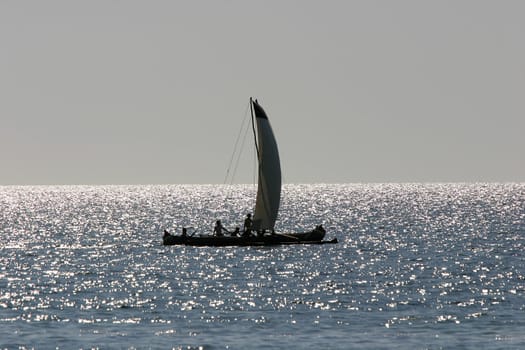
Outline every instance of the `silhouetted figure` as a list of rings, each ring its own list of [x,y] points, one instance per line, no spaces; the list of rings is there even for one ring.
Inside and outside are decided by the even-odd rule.
[[[232,237],[236,237],[240,235],[240,228],[238,227],[236,227],[234,231],[231,234]]]
[[[214,233],[215,235],[220,237],[224,236],[223,231],[230,232],[225,228],[223,227],[221,221],[219,220],[217,220],[214,229]]]
[[[252,227],[253,223],[251,218],[251,214],[249,213],[248,213],[244,221],[244,231],[243,236],[250,236],[252,231]]]
[[[187,237],[187,229],[183,227],[182,230],[182,237]]]
[[[165,238],[169,236],[170,236],[170,234],[168,230],[166,228],[164,231],[164,236],[163,237]]]

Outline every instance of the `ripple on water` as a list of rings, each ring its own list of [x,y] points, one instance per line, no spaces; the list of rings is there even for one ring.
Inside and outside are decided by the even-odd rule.
[[[359,348],[489,346],[493,348],[523,347],[525,275],[523,255],[525,231],[525,186],[521,184],[378,184],[370,185],[286,185],[279,220],[280,230],[302,230],[323,222],[329,237],[335,236],[341,241],[338,245],[222,248],[161,247],[160,232],[166,227],[177,232],[184,225],[199,234],[211,231],[213,221],[220,217],[227,227],[240,226],[243,216],[253,206],[254,186],[110,186],[2,187],[0,191],[0,338],[4,348],[56,343],[66,348],[102,346],[115,347],[143,347],[190,346],[243,348],[248,347],[304,347]]]

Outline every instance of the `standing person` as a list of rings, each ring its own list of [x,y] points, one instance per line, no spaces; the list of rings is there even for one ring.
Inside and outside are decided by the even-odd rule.
[[[187,230],[184,226],[182,229],[182,237],[186,237],[187,235]]]
[[[219,220],[217,220],[214,229],[214,235],[219,236],[219,237],[224,236],[223,232],[222,232],[223,230],[227,232],[230,232],[225,228],[223,227],[221,221]]]
[[[247,236],[251,235],[252,227],[253,221],[252,223],[251,215],[252,214],[248,213],[244,221],[244,231],[243,236]]]

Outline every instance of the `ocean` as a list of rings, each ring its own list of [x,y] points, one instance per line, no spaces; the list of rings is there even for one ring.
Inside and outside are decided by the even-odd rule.
[[[239,226],[254,204],[255,188],[250,185],[59,186],[0,186],[0,349],[347,349],[524,349],[525,341],[525,184],[502,184],[325,184],[284,186],[277,231],[306,231],[322,223],[329,239],[337,237],[339,244],[262,247],[194,247],[161,245],[164,228],[178,234],[184,226],[194,235],[209,233],[218,218],[228,228]]]

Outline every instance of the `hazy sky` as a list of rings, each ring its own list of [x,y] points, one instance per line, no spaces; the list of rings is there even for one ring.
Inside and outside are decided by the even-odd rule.
[[[0,184],[93,184],[222,183],[251,96],[256,97],[269,115],[280,149],[285,183],[331,182],[374,182],[525,181],[525,1],[194,1],[5,1],[0,3]],[[239,165],[235,183],[253,182],[253,160]]]

